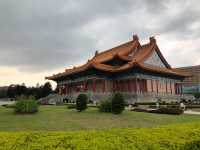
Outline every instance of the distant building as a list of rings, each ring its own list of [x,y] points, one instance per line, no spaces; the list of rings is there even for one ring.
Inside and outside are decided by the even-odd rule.
[[[186,73],[192,74],[191,75],[191,76],[184,79],[183,82],[183,93],[191,93],[200,92],[200,65],[196,66],[192,66],[177,68],[178,69]]]
[[[149,43],[141,45],[137,36],[138,35],[134,35],[132,40],[120,45],[100,53],[96,52],[93,58],[86,63],[78,67],[75,67],[71,69],[65,69],[65,71],[45,78],[57,82],[57,86],[59,90],[59,94],[64,96],[69,99],[75,99],[79,93],[85,93],[89,95],[91,100],[96,101],[109,98],[113,93],[119,92],[123,94],[125,98],[128,102],[135,102],[164,100],[166,101],[179,100],[187,96],[182,94],[182,81],[189,75],[176,69],[173,69],[168,63],[162,54],[158,46],[154,37],[151,37]]]

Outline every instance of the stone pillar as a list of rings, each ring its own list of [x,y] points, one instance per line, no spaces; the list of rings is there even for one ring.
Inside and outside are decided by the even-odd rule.
[[[102,89],[103,94],[105,92],[105,88],[106,84],[105,86],[105,80],[103,78],[102,83],[103,86]]]
[[[84,81],[84,92],[87,92],[88,88],[87,90],[87,81]]]
[[[125,90],[124,85],[124,80],[121,80],[120,85],[121,83],[122,92],[126,91]]]
[[[140,78],[138,79],[139,87],[138,85],[139,89],[139,93],[142,93],[142,80]]]
[[[156,80],[156,84],[157,94],[158,92],[158,82],[160,81]]]
[[[128,78],[127,82],[128,88],[128,92],[131,92],[132,91],[130,83],[130,80]]]
[[[180,83],[180,92],[181,90],[180,94],[182,95],[183,94],[183,90],[182,83]]]
[[[172,95],[172,84],[170,80],[170,91]]]
[[[137,94],[139,90],[137,89],[139,89],[138,86],[138,79],[136,77],[135,82],[136,88],[136,92]]]
[[[144,89],[146,94],[148,90],[147,89],[147,81],[148,80],[144,79]]]
[[[65,84],[63,88],[63,94],[66,95],[67,93],[67,85]]]
[[[153,93],[153,79],[151,79],[151,90]]]
[[[115,80],[112,80],[113,90],[114,93],[115,91]]]
[[[62,94],[62,87],[60,86],[58,86],[58,92],[61,96]]]
[[[92,85],[93,88],[93,93],[97,92],[96,91],[96,79],[94,79],[92,80],[93,86]]]
[[[120,88],[120,84],[119,80],[114,80],[114,86],[115,84],[114,88],[115,86],[115,92],[118,92]]]

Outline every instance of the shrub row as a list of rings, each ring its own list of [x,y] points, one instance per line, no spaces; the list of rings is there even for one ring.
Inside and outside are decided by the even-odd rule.
[[[79,94],[76,100],[76,109],[80,112],[86,109],[87,109],[87,104],[88,98],[86,94]]]
[[[38,112],[39,105],[38,104],[34,97],[26,97],[22,96],[18,98],[14,108],[15,108],[15,112],[18,113],[26,114],[29,113],[34,113]]]
[[[15,112],[18,113],[23,113],[21,114],[30,113],[34,113],[38,112],[38,107],[39,107],[36,100],[21,100],[17,102],[15,106]]]
[[[19,150],[34,150],[38,149],[51,150],[71,149],[100,150],[148,150],[200,150],[200,123],[192,123],[190,124],[181,124],[160,127],[154,128],[147,128],[135,129],[131,128],[127,129],[115,129],[96,131],[79,131],[57,132],[0,132],[0,149],[4,149],[8,150],[12,149]]]
[[[176,108],[170,107],[172,108],[168,107],[161,107],[161,108],[153,110],[148,111],[151,113],[169,114],[175,114],[180,115],[178,114],[183,114],[184,110],[180,108]]]
[[[125,108],[125,102],[123,97],[122,94],[118,93],[116,93],[111,100],[107,100],[101,101],[99,108],[99,111],[102,112],[111,112],[115,114],[121,114]]]

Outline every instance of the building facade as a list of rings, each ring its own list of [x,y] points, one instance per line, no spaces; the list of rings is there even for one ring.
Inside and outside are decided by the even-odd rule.
[[[101,100],[106,99],[114,94],[114,93],[119,92],[123,94],[127,102],[131,103],[136,101],[142,102],[155,101],[159,100],[168,101],[180,100],[182,98],[192,98],[182,94],[182,82],[188,75],[171,67],[163,56],[157,45],[155,37],[151,37],[149,43],[141,45],[137,36],[138,35],[134,35],[132,40],[118,46],[102,52],[100,54],[96,50],[94,57],[81,66],[70,69],[66,69],[64,72],[53,75],[45,78],[51,80],[56,81],[58,89],[60,95],[71,100],[75,100],[78,94],[82,93],[86,93],[92,101],[97,101]]]
[[[192,66],[177,68],[178,69],[181,71],[186,72],[184,73],[189,73],[192,75],[184,79],[182,84],[183,86],[183,93],[195,93],[200,92],[200,65],[196,66]]]

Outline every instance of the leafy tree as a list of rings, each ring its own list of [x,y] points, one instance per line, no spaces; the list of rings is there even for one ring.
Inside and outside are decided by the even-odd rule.
[[[53,89],[52,91],[52,87],[50,83],[51,82],[46,82],[42,88],[42,95],[43,97],[48,96],[51,92],[52,94]]]
[[[14,98],[16,94],[15,87],[14,85],[10,85],[8,88],[7,92],[7,96],[10,98]]]
[[[86,109],[87,109],[87,102],[88,98],[87,95],[83,94],[81,94],[77,97],[76,102],[76,109],[81,112],[82,111]]]
[[[125,102],[123,97],[120,93],[116,93],[112,99],[111,104],[112,109],[112,113],[117,114],[121,114],[122,112],[125,108]]]
[[[1,87],[0,90],[0,98],[4,98],[7,97],[7,87]]]
[[[194,93],[194,95],[196,99],[200,99],[200,92],[196,92],[198,93]]]
[[[50,83],[51,82],[48,82],[43,85],[45,86],[41,86],[37,85],[36,87],[26,87],[25,84],[19,85],[10,85],[8,88],[6,93],[7,97],[11,98],[15,98],[21,95],[29,96],[32,95],[37,99],[39,99],[48,95],[53,92],[52,87]]]

